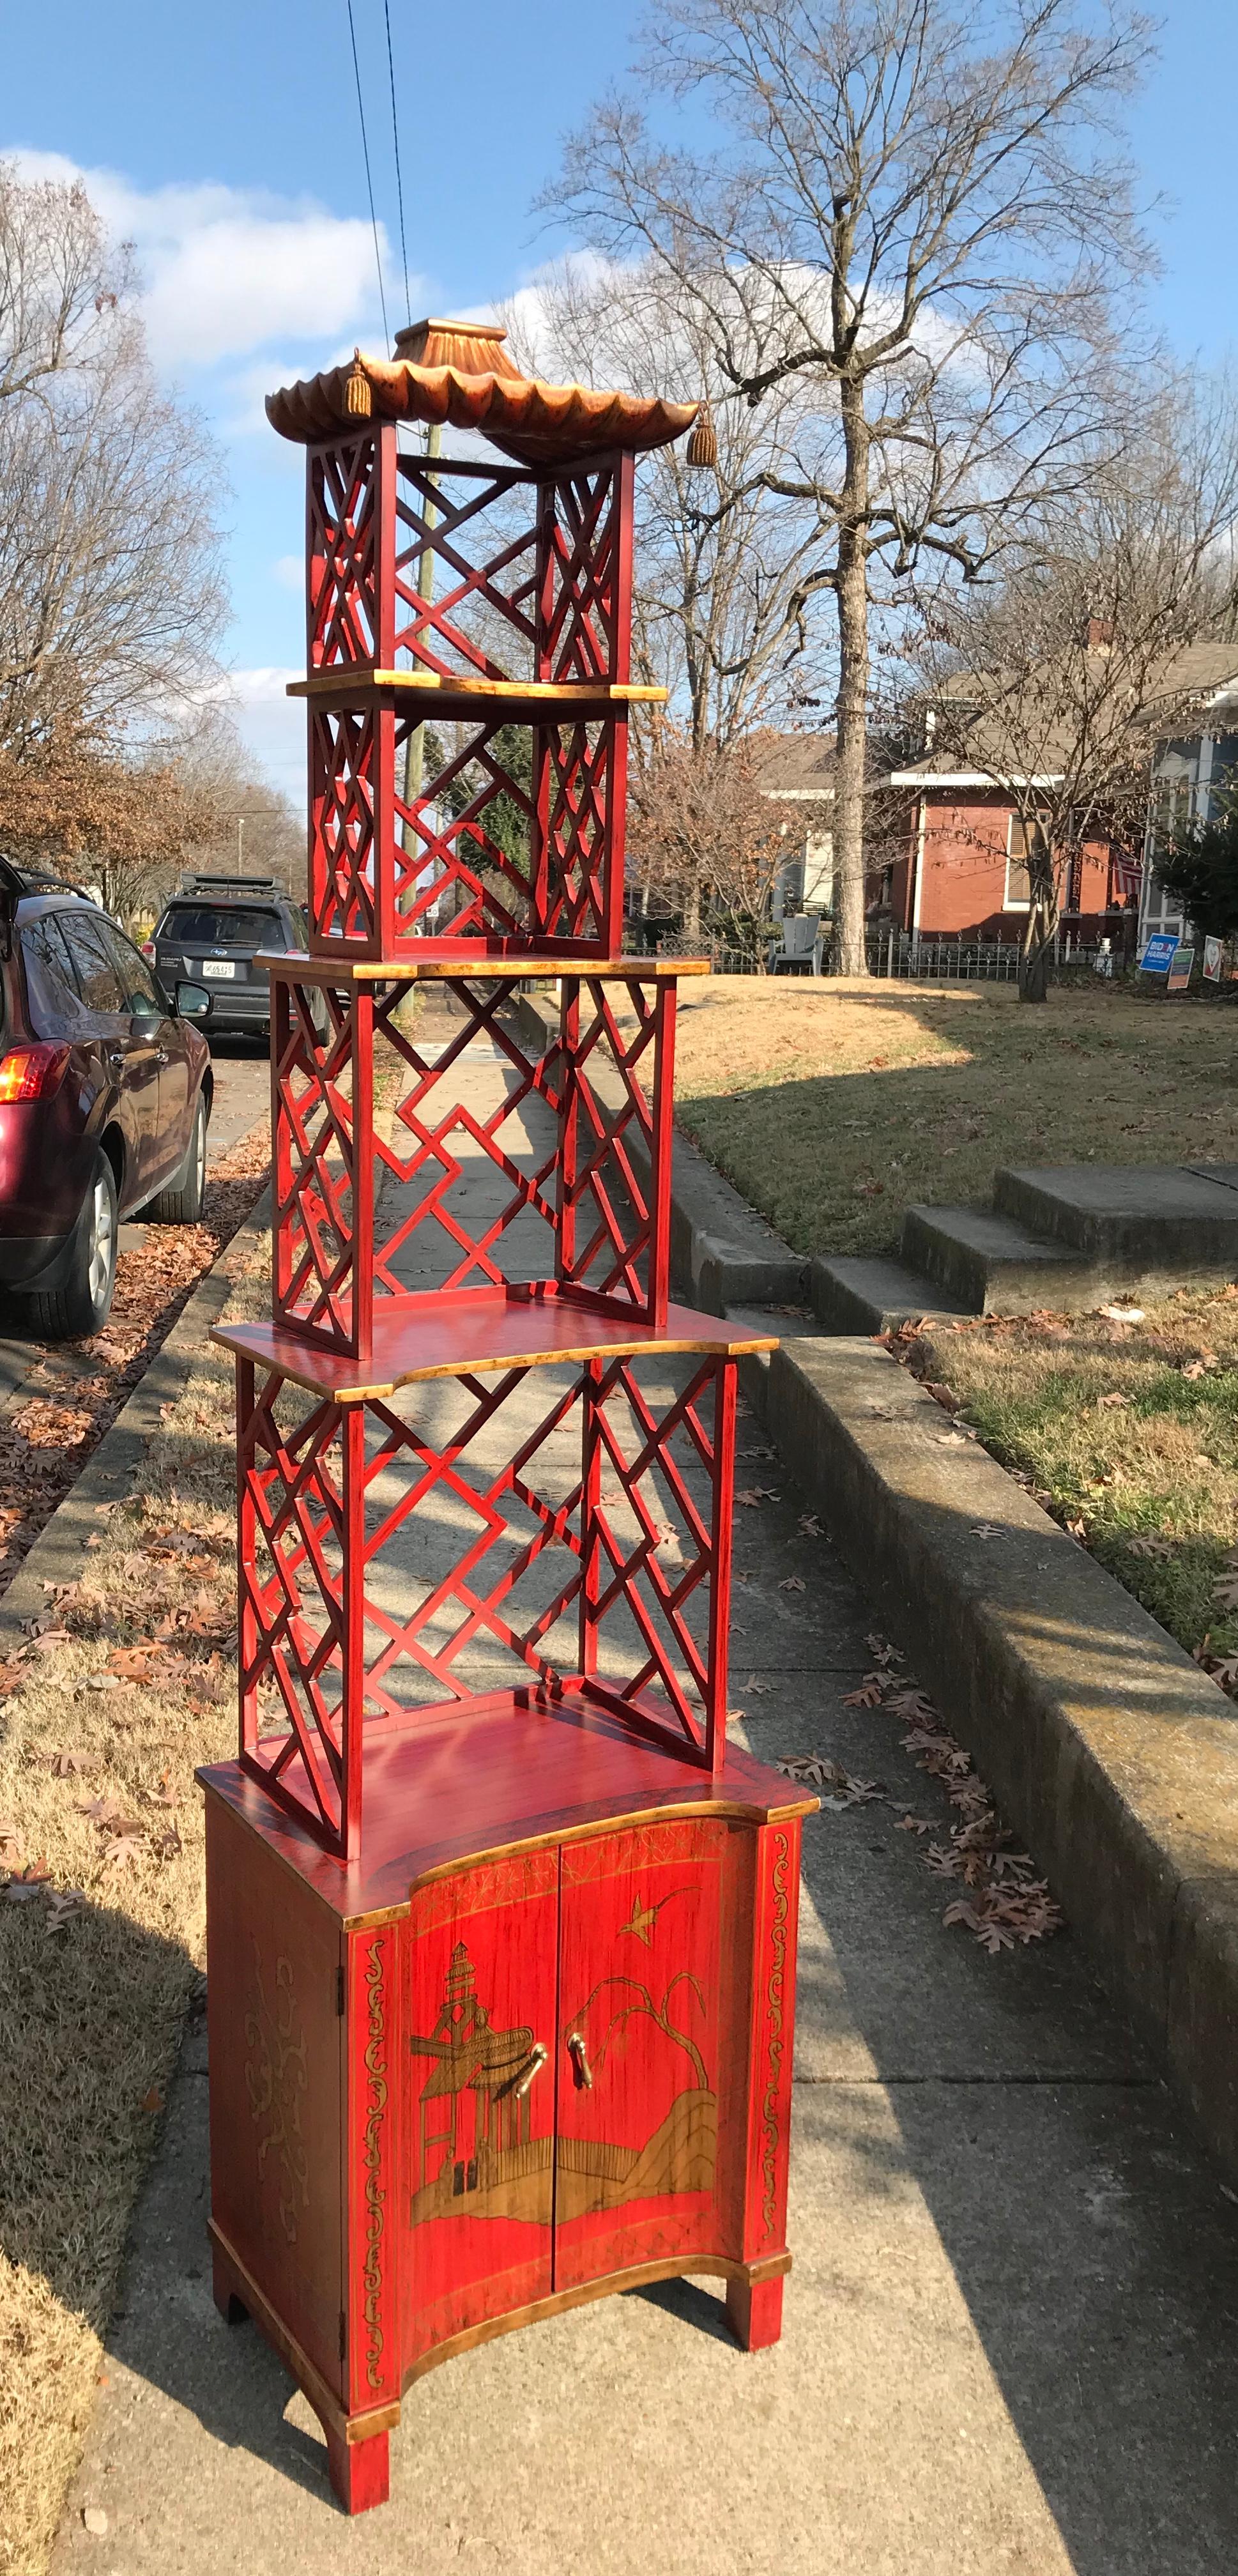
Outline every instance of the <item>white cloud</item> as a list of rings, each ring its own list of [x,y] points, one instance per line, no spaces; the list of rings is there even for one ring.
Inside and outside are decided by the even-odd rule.
[[[336,214],[310,199],[294,201],[260,190],[237,189],[217,182],[142,191],[122,174],[104,168],[81,168],[62,155],[18,150],[13,156],[26,176],[64,181],[79,177],[114,239],[133,242],[144,281],[143,306],[153,360],[160,369],[179,372],[237,362],[278,341],[311,344],[365,331],[381,345],[372,234],[367,220]],[[385,265],[388,244],[380,226]]]

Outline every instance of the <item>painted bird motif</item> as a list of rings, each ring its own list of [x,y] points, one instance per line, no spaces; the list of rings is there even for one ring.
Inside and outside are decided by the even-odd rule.
[[[677,1896],[696,1892],[691,1887],[685,1887],[671,1891],[651,1906],[643,1906],[639,1894],[635,1894],[631,1919],[620,1928],[621,1933],[632,1934],[644,1947],[651,1947],[654,1928],[662,1909]]]

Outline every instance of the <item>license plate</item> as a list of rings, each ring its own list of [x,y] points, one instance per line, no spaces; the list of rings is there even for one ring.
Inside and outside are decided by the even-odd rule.
[[[235,962],[219,960],[206,960],[200,962],[200,972],[205,979],[233,979],[236,974]],[[199,971],[199,967],[195,965],[195,972]]]

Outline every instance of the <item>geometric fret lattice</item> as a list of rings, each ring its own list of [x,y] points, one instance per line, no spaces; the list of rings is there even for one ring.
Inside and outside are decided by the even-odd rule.
[[[630,505],[632,460],[613,456],[543,479],[524,468],[425,457],[419,450],[400,449],[392,425],[367,428],[309,453],[307,640],[311,670],[371,668],[422,670],[439,677],[503,681],[609,681],[625,676],[630,614],[622,531]]]
[[[405,795],[406,749],[416,721],[406,708],[374,704],[358,711],[312,706],[310,713],[310,904],[316,947],[339,943],[356,955],[393,956],[419,949],[428,933],[438,941],[520,946],[526,952],[570,943],[603,955],[618,945],[623,881],[615,862],[616,817],[622,811],[626,782],[626,723],[621,716],[518,728],[499,715],[424,732],[421,789],[411,798]]]
[[[669,1272],[669,1166],[675,996],[671,979],[564,979],[559,1036],[542,1052],[522,1041],[512,1017],[515,978],[473,983],[453,977],[439,986],[458,1012],[446,1040],[426,1041],[409,1012],[417,987],[396,983],[331,991],[277,968],[271,970],[275,1153],[275,1317],[321,1347],[366,1357],[376,1312],[415,1306],[430,1293],[538,1285],[550,1293],[586,1298],[594,1310],[657,1325],[665,1319]],[[481,1104],[460,1099],[460,1076],[466,1068]]]
[[[419,942],[573,946],[582,954],[614,954],[622,922],[622,838],[626,780],[626,706],[606,694],[629,676],[632,458],[613,456],[542,478],[523,468],[464,463],[401,450],[393,424],[378,424],[309,453],[307,638],[311,674],[339,682],[338,702],[315,697],[310,706],[310,923],[316,951],[337,945],[370,957],[396,955]],[[579,719],[510,694],[522,688],[596,688],[600,697]],[[353,691],[376,671],[432,679],[435,693]],[[467,691],[495,686],[509,694],[480,708]]]
[[[729,1582],[729,1481],[733,1463],[735,1362],[680,1362],[685,1381],[677,1392],[642,1388],[643,1363],[598,1359],[568,1373],[518,1369],[435,1382],[435,1409],[416,1386],[400,1400],[341,1407],[240,1363],[242,1761],[339,1858],[353,1857],[360,1845],[363,1737],[376,1726],[415,1724],[459,1704],[534,1686],[558,1696],[576,1690],[708,1766],[726,1730],[725,1606]]]

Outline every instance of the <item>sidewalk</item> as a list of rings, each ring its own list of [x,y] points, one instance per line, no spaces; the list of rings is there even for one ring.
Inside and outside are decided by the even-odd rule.
[[[327,2569],[601,2576],[834,2576],[1059,2576],[1203,2576],[1238,2563],[1233,2444],[1238,2411],[1238,2237],[1234,2209],[1068,1938],[994,1961],[940,1919],[947,1895],[898,1817],[946,1812],[884,1716],[842,1705],[868,1661],[869,1610],[822,1541],[798,1531],[799,1501],[774,1461],[742,1462],[740,1479],[772,1485],[779,1499],[737,1513],[732,1700],[759,1755],[818,1751],[888,1788],[890,1801],[823,1813],[807,1823],[790,2235],[794,2258],[782,2345],[748,2358],[725,2335],[717,2286],[672,2283],[576,2310],[447,2364],[410,2390],[392,2447],[392,2504],[350,2525],[332,2502],[315,2419],[250,2325],[228,2331],[210,2303],[204,2037],[191,2032],[137,2234],[98,2409],[53,2563],[58,2576],[90,2568],[116,2576],[316,2576]],[[426,1576],[411,1535],[391,1568],[393,1597]],[[482,1050],[468,1062],[470,1104],[492,1097],[496,1061]],[[523,1389],[536,1420],[552,1374],[538,1371]],[[740,1453],[764,1447],[751,1415],[740,1424]],[[107,2514],[106,2535],[86,2531],[83,2510]]]

